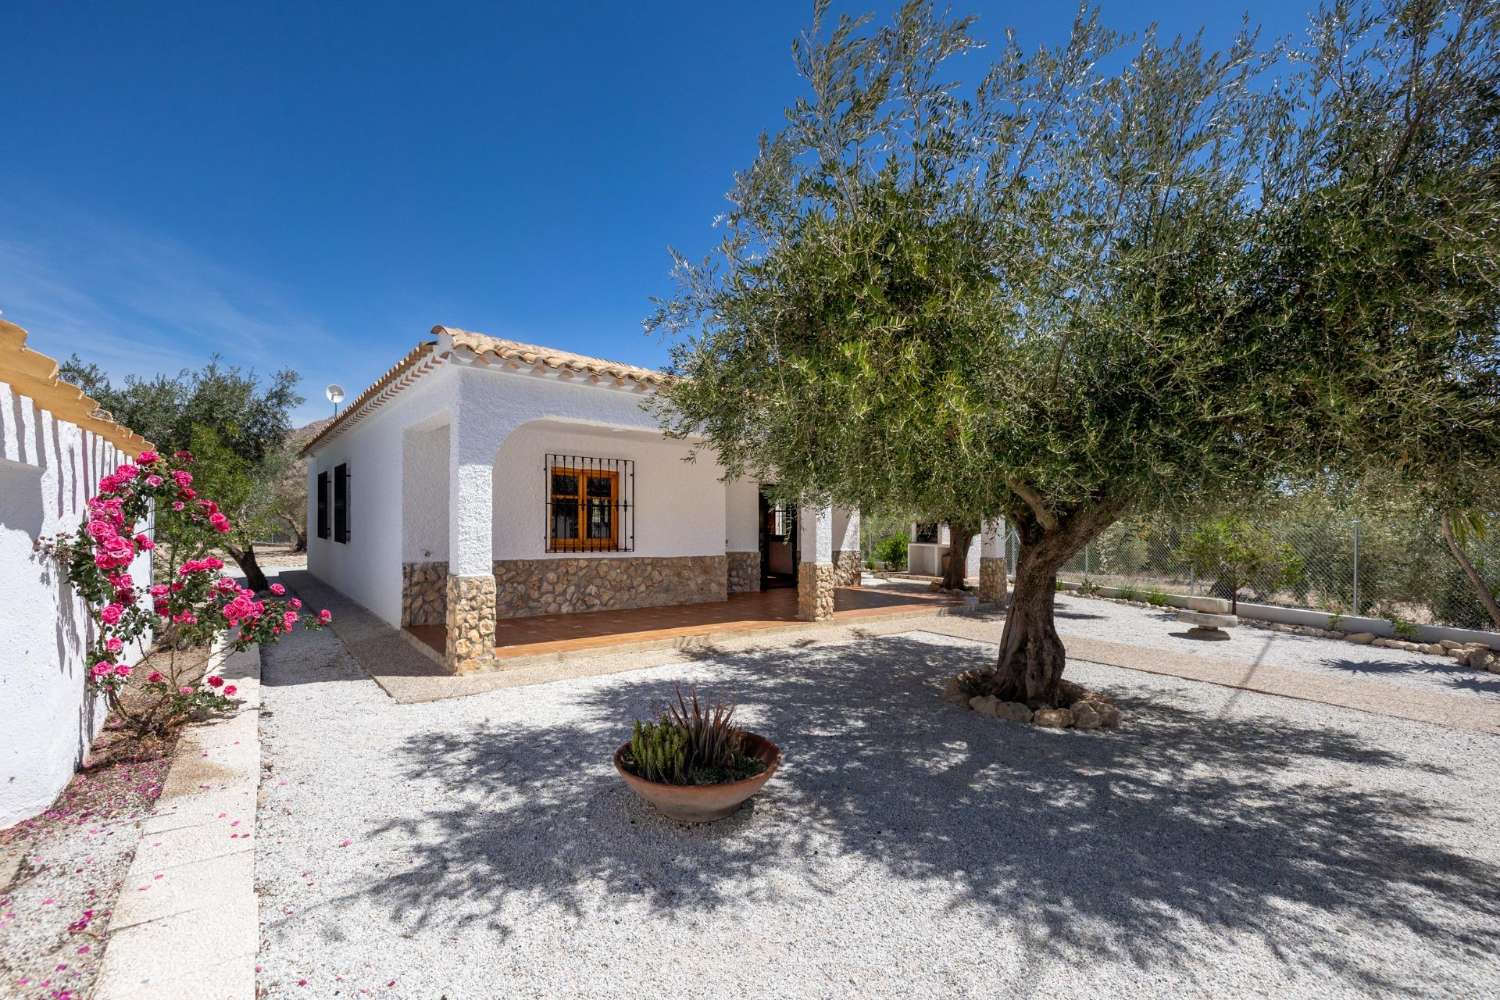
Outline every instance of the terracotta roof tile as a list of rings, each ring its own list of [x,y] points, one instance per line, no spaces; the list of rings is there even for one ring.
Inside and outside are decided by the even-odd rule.
[[[661,385],[670,381],[671,376],[659,371],[555,349],[544,346],[529,344],[449,327],[437,326],[431,331],[436,335],[450,336],[455,346],[466,348],[479,355],[490,355],[506,361],[516,361],[526,365],[541,365],[555,370],[562,369],[619,379],[628,379],[649,385]]]
[[[152,447],[151,443],[138,434],[118,423],[79,388],[60,379],[56,360],[26,347],[27,331],[14,324],[0,319],[0,380],[13,386],[16,391],[32,399],[38,406],[51,412],[55,418],[69,422],[96,433],[133,458]]]

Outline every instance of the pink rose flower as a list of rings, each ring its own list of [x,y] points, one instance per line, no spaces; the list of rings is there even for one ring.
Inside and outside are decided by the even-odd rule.
[[[137,463],[141,465],[149,465],[154,463],[159,460],[159,455],[155,451],[147,450],[140,453],[137,459]]]
[[[154,549],[155,545],[151,538],[144,533],[138,533],[134,539],[137,546],[140,550],[147,551]]]
[[[285,594],[285,587],[279,583],[272,583],[269,588],[272,593],[279,596]]]
[[[224,683],[223,678],[216,675],[207,677],[207,683],[214,688],[220,688]]]
[[[226,696],[234,696],[237,692],[237,688],[233,685],[229,685],[224,688],[223,693]]]
[[[180,488],[185,488],[190,486],[193,481],[192,475],[186,471],[181,469],[171,471],[171,476]]]
[[[147,476],[145,481],[149,487],[154,488],[160,487],[164,481],[160,475],[152,474]]]
[[[124,608],[118,604],[112,603],[104,608],[100,614],[101,620],[110,625],[114,625],[119,622],[124,611]]]
[[[181,501],[175,501],[170,505],[174,511],[180,512],[185,508],[185,504]]]
[[[323,609],[318,612],[318,618],[323,624],[327,624],[331,622],[331,614],[327,609]]]
[[[294,609],[300,609],[302,606],[302,602],[297,598],[291,598],[288,602],[289,606]]]
[[[94,664],[91,670],[92,676],[96,679],[106,676],[112,671],[112,665],[105,661],[99,661]]]
[[[117,653],[121,652],[123,648],[123,641],[117,637],[111,637],[106,642],[106,648],[111,653]]]
[[[164,679],[162,674],[158,671],[152,671],[147,678],[148,683],[161,683]]]
[[[193,688],[186,685],[184,685],[178,688],[180,694],[187,697],[193,693]]]
[[[230,531],[230,523],[227,517],[221,513],[215,513],[209,517],[210,523],[214,530],[222,534]]]
[[[131,675],[132,667],[126,664],[117,664],[114,668],[114,674],[123,678],[127,678]]]

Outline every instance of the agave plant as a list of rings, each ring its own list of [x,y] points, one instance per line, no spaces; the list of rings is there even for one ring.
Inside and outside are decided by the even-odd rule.
[[[720,703],[709,706],[702,704],[695,689],[686,698],[679,685],[676,689],[676,704],[668,703],[661,721],[682,730],[686,738],[689,767],[709,769],[730,769],[742,751],[742,730],[733,723],[734,706]]]

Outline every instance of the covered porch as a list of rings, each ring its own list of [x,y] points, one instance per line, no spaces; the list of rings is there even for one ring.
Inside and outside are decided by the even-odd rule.
[[[799,613],[797,589],[783,588],[730,595],[729,600],[667,606],[497,619],[494,658],[500,662],[542,655],[633,647],[717,638],[792,627],[807,620]],[[926,585],[908,582],[872,582],[868,584],[834,588],[832,614],[823,620],[846,621],[897,617],[923,613],[938,613],[966,605],[964,598],[930,590]],[[439,657],[447,651],[447,628],[441,625],[408,625],[405,630]]]

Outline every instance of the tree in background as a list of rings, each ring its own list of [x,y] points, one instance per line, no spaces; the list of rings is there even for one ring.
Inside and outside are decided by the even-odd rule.
[[[1500,455],[1500,128],[1498,24],[1485,0],[1422,0],[1367,13],[1343,7],[1318,13],[1302,48],[1264,47],[1248,34],[1223,53],[1149,33],[1130,52],[1085,9],[1065,46],[1028,53],[1008,38],[992,68],[971,88],[954,84],[958,58],[975,52],[970,20],[948,20],[920,1],[905,4],[888,27],[843,18],[827,33],[818,19],[793,54],[809,89],[735,182],[718,249],[700,265],[677,256],[678,295],[660,304],[647,327],[676,334],[675,381],[658,405],[675,434],[703,434],[729,472],[767,475],[807,500],[874,508],[1003,513],[1021,538],[1015,588],[990,688],[1004,699],[1056,705],[1065,653],[1052,621],[1056,571],[1118,518],[1133,510],[1234,509],[1331,472],[1356,480],[1377,467],[1404,481],[1436,482],[1459,501]]]
[[[210,495],[214,495],[235,528],[221,539],[226,551],[236,560],[250,588],[263,591],[268,583],[257,562],[253,543],[277,526],[271,499],[288,460],[284,446],[290,430],[290,410],[303,401],[295,389],[299,377],[289,369],[277,373],[263,386],[254,373],[221,364],[216,356],[198,372],[184,370],[175,376],[159,375],[147,381],[128,376],[117,389],[96,364],[84,364],[75,354],[61,368],[61,376],[84,390],[117,420],[152,441],[165,452],[188,451],[198,457],[195,474]]]
[[[1294,584],[1300,572],[1301,560],[1289,546],[1274,541],[1269,534],[1240,517],[1222,517],[1197,525],[1182,542],[1182,553],[1195,572],[1215,580],[1210,592],[1231,602],[1231,613],[1237,613],[1237,599],[1240,589],[1251,586],[1267,592]]]

